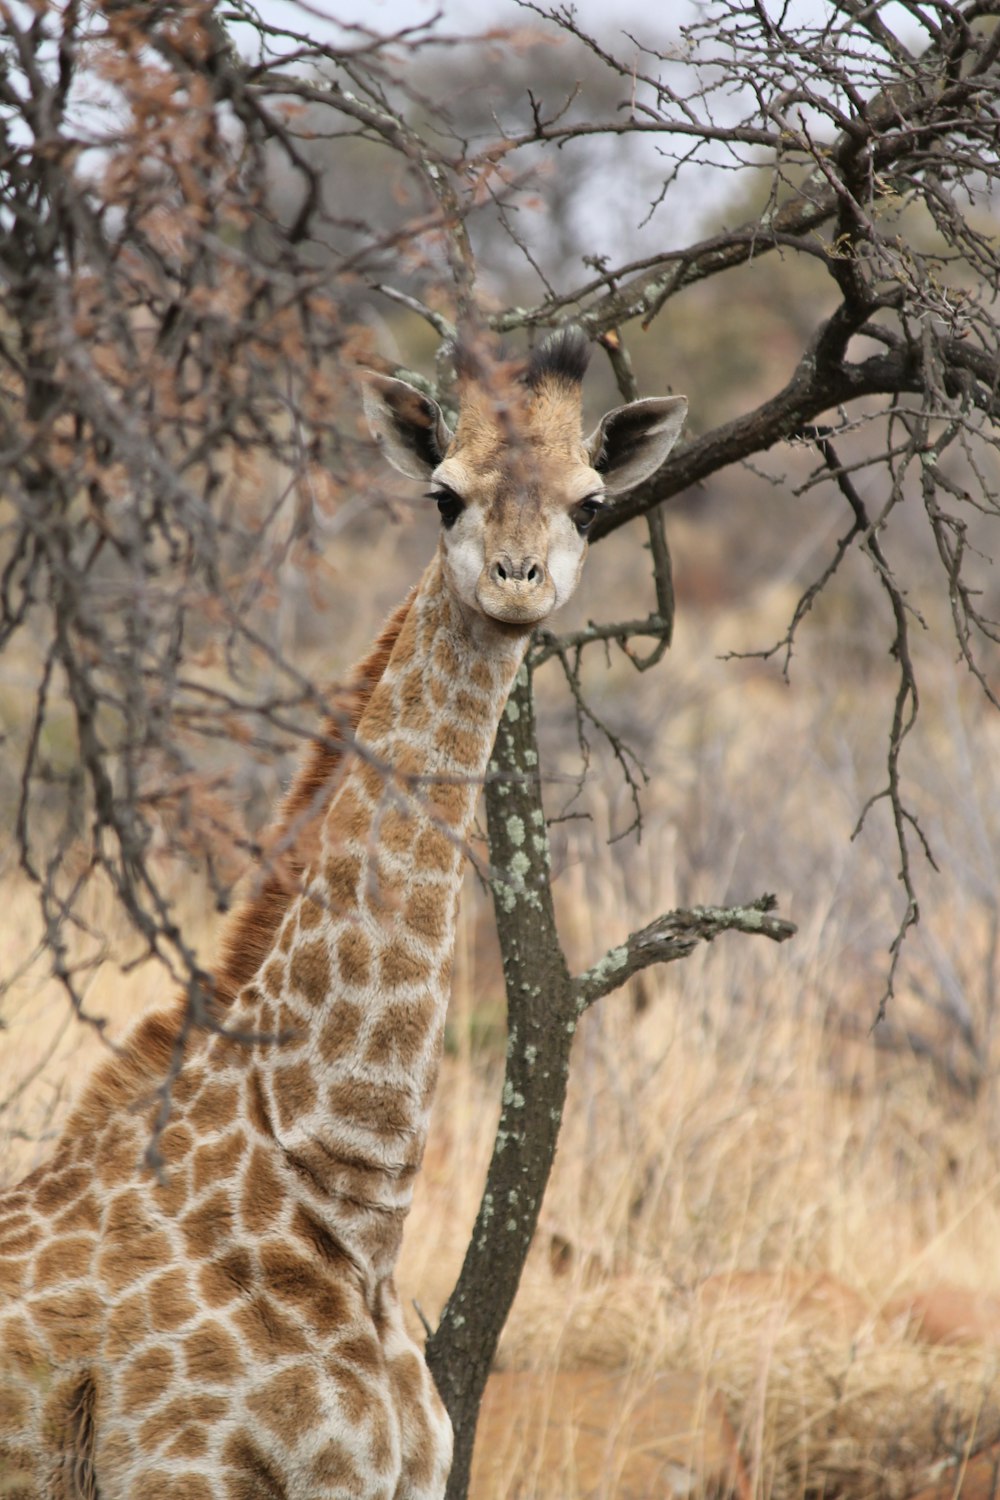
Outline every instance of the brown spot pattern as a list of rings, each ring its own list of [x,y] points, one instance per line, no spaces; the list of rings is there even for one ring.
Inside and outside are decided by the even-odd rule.
[[[437,641],[434,649],[433,658],[434,666],[443,678],[450,680],[458,675],[460,668],[460,663],[456,653],[447,639],[443,637]]]
[[[384,1364],[382,1352],[376,1340],[369,1333],[362,1331],[352,1331],[338,1341],[336,1347],[336,1359],[341,1366],[345,1365],[353,1372],[359,1371],[366,1376],[377,1377],[382,1373]]]
[[[198,1260],[206,1260],[227,1241],[233,1237],[235,1228],[233,1208],[227,1190],[219,1188],[200,1204],[191,1210],[179,1221],[189,1255]]]
[[[401,808],[391,807],[380,819],[378,827],[378,841],[380,846],[396,854],[404,854],[408,849],[412,841],[414,830],[413,820]]]
[[[415,850],[415,864],[418,869],[450,875],[461,855],[454,841],[441,829],[433,826],[424,829],[419,838]]]
[[[269,1291],[282,1303],[292,1306],[319,1331],[328,1334],[347,1320],[348,1295],[331,1273],[317,1268],[314,1262],[283,1245],[271,1245],[261,1251],[261,1267]]]
[[[192,1381],[230,1384],[243,1373],[243,1363],[237,1343],[225,1327],[216,1320],[209,1320],[186,1338],[183,1345],[186,1376]]]
[[[0,1295],[7,1299],[12,1299],[20,1297],[27,1283],[28,1273],[32,1263],[28,1258],[21,1259],[0,1259]]]
[[[466,771],[478,767],[481,756],[481,743],[480,736],[472,731],[447,724],[441,726],[436,737],[438,749]]]
[[[160,1137],[159,1146],[160,1153],[166,1165],[170,1166],[180,1162],[191,1150],[195,1142],[195,1137],[188,1125],[182,1122],[169,1124]]]
[[[274,1070],[273,1089],[280,1126],[286,1129],[303,1116],[311,1112],[316,1102],[316,1087],[311,1066],[308,1062],[301,1061],[280,1066]]]
[[[203,1427],[187,1427],[181,1429],[162,1457],[169,1458],[204,1458],[208,1451],[208,1429]],[[190,1500],[190,1491],[186,1484],[180,1492],[186,1500]],[[206,1489],[208,1482],[202,1481]],[[178,1493],[176,1486],[173,1493]],[[192,1478],[199,1478],[195,1474]]]
[[[414,733],[425,734],[428,730],[431,720],[431,712],[429,706],[422,700],[420,703],[402,707],[399,722],[401,726]],[[413,774],[412,763],[411,768],[406,774]]]
[[[438,783],[432,787],[428,800],[436,815],[443,823],[453,825],[461,824],[467,818],[469,807],[470,789],[468,785],[456,782],[450,783]]]
[[[278,1434],[294,1439],[315,1428],[323,1413],[315,1373],[307,1367],[296,1366],[280,1373],[247,1398],[247,1406],[265,1427]]]
[[[38,1212],[47,1217],[64,1207],[82,1194],[91,1185],[91,1177],[89,1172],[82,1168],[71,1168],[64,1171],[47,1170],[44,1175],[35,1193],[35,1206]]]
[[[338,1402],[349,1425],[355,1427],[363,1423],[371,1400],[370,1389],[366,1381],[362,1380],[356,1373],[339,1363],[334,1363],[330,1374],[337,1392]]]
[[[419,1359],[412,1351],[406,1350],[391,1360],[389,1364],[389,1375],[391,1383],[397,1392],[400,1405],[411,1408],[416,1406],[421,1402],[423,1394],[423,1376]]]
[[[331,816],[340,837],[344,842],[363,839],[368,829],[371,816],[367,806],[362,803],[350,783],[346,783],[340,793]]]
[[[90,1191],[55,1217],[52,1227],[58,1232],[67,1232],[79,1230],[98,1231],[101,1222],[102,1208],[94,1191]]]
[[[365,1482],[349,1453],[338,1443],[331,1441],[320,1450],[310,1467],[310,1479],[312,1483],[323,1486],[333,1492],[346,1494],[363,1493]]]
[[[241,1216],[245,1229],[252,1234],[261,1234],[273,1226],[282,1209],[285,1193],[284,1187],[275,1167],[270,1153],[257,1145],[251,1155],[244,1177],[241,1198]]]
[[[426,1044],[428,1033],[433,1022],[436,1010],[433,996],[427,995],[418,1000],[387,1003],[373,1025],[365,1055],[367,1061],[380,1065],[396,1062],[405,1068],[412,1068]]]
[[[240,1247],[226,1252],[201,1268],[198,1278],[199,1291],[202,1298],[210,1307],[223,1306],[249,1289],[254,1279],[253,1265],[248,1251]]]
[[[363,1019],[363,1010],[351,1001],[341,998],[337,998],[323,1024],[318,1041],[320,1055],[325,1063],[331,1064],[348,1055],[355,1044]]]
[[[46,1369],[48,1363],[46,1353],[35,1333],[24,1318],[12,1314],[2,1326],[3,1336],[3,1350],[5,1365],[27,1379],[36,1380],[41,1372]]]
[[[325,904],[321,896],[314,893],[303,898],[300,905],[298,914],[300,931],[313,931],[322,924],[325,913]]]
[[[207,1143],[198,1148],[194,1155],[192,1180],[194,1193],[198,1194],[208,1186],[219,1181],[228,1181],[241,1161],[246,1150],[246,1136],[243,1130],[235,1128],[218,1140]]]
[[[34,1250],[40,1231],[35,1225],[26,1224],[19,1233],[9,1233],[0,1253],[7,1255],[26,1255]]]
[[[206,1084],[187,1113],[188,1124],[199,1138],[211,1131],[225,1128],[236,1114],[237,1090],[232,1082],[213,1081]]]
[[[327,885],[331,910],[334,917],[351,907],[355,901],[360,870],[360,859],[355,855],[340,853],[330,855],[325,864],[324,874]]]
[[[272,998],[276,998],[283,992],[285,981],[285,959],[276,957],[270,960],[265,966],[261,973],[261,982],[267,994]]]
[[[382,740],[391,730],[395,721],[395,707],[391,691],[387,691],[387,685],[383,682],[374,692],[364,714],[366,738]]]
[[[168,1332],[176,1330],[197,1315],[198,1309],[191,1295],[187,1271],[180,1267],[176,1267],[151,1281],[148,1290],[149,1320],[154,1332]]]
[[[377,1137],[385,1138],[410,1131],[414,1125],[413,1109],[410,1100],[396,1088],[355,1079],[348,1078],[333,1084],[328,1093],[329,1106],[335,1118],[354,1123]]]
[[[351,924],[338,937],[337,952],[339,971],[344,983],[359,987],[367,985],[369,978],[371,955],[371,947],[368,937],[359,926]]]
[[[330,964],[326,942],[320,939],[300,943],[292,955],[289,972],[292,986],[311,1003],[317,1005],[325,1001],[329,994],[331,978]]]
[[[430,886],[417,884],[411,891],[404,909],[404,919],[408,928],[419,937],[432,944],[440,943],[446,935],[448,911],[441,892]]]
[[[455,714],[460,718],[478,720],[483,716],[484,706],[482,698],[469,692],[466,688],[460,688],[455,692],[453,706]]]
[[[29,1412],[29,1399],[28,1388],[23,1385],[15,1385],[5,1380],[0,1385],[0,1436],[16,1436],[23,1430],[27,1423]],[[0,1452],[0,1459],[4,1455]]]
[[[380,973],[382,984],[391,991],[402,985],[426,983],[430,974],[430,965],[428,960],[412,950],[406,942],[398,937],[394,937],[386,946],[381,954]]]
[[[126,1367],[119,1386],[119,1403],[122,1411],[127,1415],[134,1415],[143,1409],[159,1401],[163,1393],[174,1377],[175,1362],[172,1350],[167,1345],[156,1345],[136,1356]]]
[[[148,1305],[145,1291],[140,1291],[124,1297],[109,1313],[104,1347],[107,1358],[118,1359],[130,1353],[151,1331]]]
[[[208,1452],[208,1428],[203,1424],[196,1424],[181,1429],[167,1447],[164,1456],[170,1458],[195,1460],[206,1456]],[[185,1486],[182,1492],[184,1500],[188,1500],[190,1490]]]
[[[335,1267],[340,1275],[353,1273],[354,1269],[347,1255],[329,1228],[313,1213],[299,1205],[294,1212],[292,1220],[292,1232],[310,1246],[311,1250],[330,1266]]]
[[[425,755],[417,748],[409,744],[400,744],[393,757],[394,766],[400,778],[404,780],[422,776],[425,770]]]
[[[70,1359],[84,1359],[94,1348],[99,1330],[102,1307],[99,1296],[86,1287],[73,1287],[72,1292],[64,1292],[57,1296],[35,1299],[28,1304],[30,1314],[52,1351],[52,1356],[63,1364],[69,1364]]]
[[[229,1470],[225,1477],[227,1500],[289,1500],[288,1492],[277,1470],[248,1433],[239,1430],[228,1438],[223,1450],[223,1458]]]
[[[191,1173],[189,1160],[185,1160],[180,1166],[165,1169],[163,1180],[156,1182],[153,1186],[153,1193],[156,1206],[163,1215],[172,1219],[182,1211],[191,1195],[190,1185]]]
[[[424,706],[424,698],[426,679],[421,667],[413,667],[401,679],[398,690],[400,707],[404,714],[415,714]],[[425,640],[424,651],[430,647],[430,641]],[[430,640],[434,640],[432,631]]]
[[[276,1029],[285,1054],[299,1050],[308,1041],[308,1012],[301,1009],[299,1005],[284,1001],[278,1007],[276,1019]]]
[[[281,1356],[303,1354],[310,1348],[299,1327],[280,1311],[271,1299],[259,1294],[243,1303],[233,1316],[233,1323],[239,1330],[248,1352],[254,1358],[277,1358]]]
[[[223,1417],[228,1409],[228,1399],[222,1396],[199,1392],[195,1395],[183,1395],[175,1398],[162,1408],[145,1420],[139,1429],[138,1440],[141,1447],[148,1449],[155,1448],[170,1441],[174,1433],[216,1423]]]
[[[372,803],[378,805],[384,796],[388,777],[388,773],[382,766],[367,762],[361,762],[357,767],[355,773],[362,788]]]

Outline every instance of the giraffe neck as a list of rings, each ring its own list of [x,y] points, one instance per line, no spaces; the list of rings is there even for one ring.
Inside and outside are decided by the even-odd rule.
[[[330,707],[317,736],[310,743],[274,822],[262,838],[265,854],[262,873],[253,891],[231,917],[222,938],[222,956],[214,975],[214,997],[219,1008],[228,1009],[243,986],[251,981],[269,954],[291,901],[301,890],[304,873],[314,861],[323,817],[341,774],[345,744],[351,742],[394,647],[416,591],[415,587],[391,614],[367,655],[354,667],[348,682],[327,694]]]
[[[357,752],[349,761],[323,824],[319,852],[263,966],[231,1011],[230,1023],[282,1041],[255,1047],[261,1104],[271,1131],[340,1243],[378,1279],[392,1271],[426,1138],[447,1006],[464,851],[501,713],[526,647],[526,638],[467,615],[444,588],[439,556],[431,563],[408,610],[391,656],[357,727]]]
[[[220,1019],[268,958],[291,903],[302,889],[304,873],[314,862],[324,816],[342,774],[345,745],[351,743],[372,694],[385,669],[417,590],[415,586],[389,617],[368,653],[353,669],[346,684],[336,684],[328,695],[329,710],[316,737],[311,741],[275,820],[261,838],[266,853],[258,885],[233,913],[222,936],[221,957],[213,976],[213,1002]],[[104,1126],[123,1108],[133,1111],[176,1065],[177,1037],[187,1029],[188,996],[182,992],[168,1012],[154,1011],[139,1021],[114,1057],[95,1070],[69,1117],[63,1138],[67,1143]],[[187,1040],[184,1054],[188,1058],[210,1044],[204,1036]]]

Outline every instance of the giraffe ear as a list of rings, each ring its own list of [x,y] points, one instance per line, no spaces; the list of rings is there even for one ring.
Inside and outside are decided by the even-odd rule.
[[[367,371],[361,376],[364,408],[372,434],[392,466],[410,478],[426,481],[441,461],[451,440],[451,434],[436,403],[407,382]]]
[[[626,492],[654,473],[665,460],[679,435],[687,413],[688,402],[684,396],[642,399],[608,412],[586,442],[591,464],[604,477],[606,493],[614,495]]]

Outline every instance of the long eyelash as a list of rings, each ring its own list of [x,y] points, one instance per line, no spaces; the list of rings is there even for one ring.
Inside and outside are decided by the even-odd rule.
[[[596,494],[585,497],[576,504],[572,513],[572,518],[580,535],[587,535],[598,515],[608,507],[602,497]]]
[[[464,500],[447,486],[440,486],[435,490],[428,492],[428,498],[435,500],[439,509],[443,526],[447,530],[451,530],[466,507]]]

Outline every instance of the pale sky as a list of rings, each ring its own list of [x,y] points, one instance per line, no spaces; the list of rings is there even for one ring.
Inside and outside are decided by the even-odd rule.
[[[366,25],[378,30],[392,29],[424,22],[440,12],[439,29],[450,32],[475,33],[495,24],[510,27],[538,24],[537,15],[512,0],[407,0],[306,0],[301,6],[293,0],[252,0],[261,15],[276,24],[284,22],[319,36],[326,25],[336,30],[335,17],[342,22]],[[583,27],[608,37],[621,28],[639,27],[645,38],[659,42],[676,33],[681,24],[693,20],[704,6],[696,0],[663,0],[650,6],[649,0],[572,0],[572,8]],[[817,19],[832,9],[828,0],[789,0],[786,11],[791,19]],[[903,0],[888,0],[879,8],[885,20],[902,34],[913,28]],[[776,16],[786,9],[786,0],[773,0],[771,10]]]
[[[437,5],[431,0],[317,0],[300,5],[293,0],[251,0],[263,18],[275,24],[284,24],[320,37],[326,27],[336,32],[336,21],[369,26],[376,30],[389,30],[425,22],[440,13],[437,30],[472,35],[490,26],[521,27],[539,23],[539,17],[513,0],[441,0]],[[651,7],[642,0],[576,0],[573,7],[582,25],[608,36],[622,26],[645,19],[647,33]],[[663,38],[674,33],[679,25],[695,13],[695,0],[670,0],[661,6],[653,35]]]

